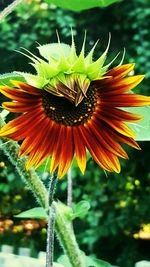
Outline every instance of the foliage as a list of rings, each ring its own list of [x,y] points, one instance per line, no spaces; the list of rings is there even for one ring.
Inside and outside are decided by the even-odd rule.
[[[75,11],[81,11],[83,10],[92,8],[97,7],[105,7],[110,5],[116,2],[118,2],[118,0],[93,0],[95,1],[87,0],[81,0],[83,1],[77,0],[75,1],[69,0],[65,2],[62,0],[45,0],[50,4],[55,4],[57,6]]]
[[[81,201],[78,203],[73,204],[73,208],[67,207],[69,206],[62,204],[64,203],[59,202],[61,209],[65,211],[65,217],[66,217],[68,221],[74,220],[76,218],[81,217],[81,218],[85,217],[85,216],[90,208],[90,205],[88,201]],[[47,215],[45,211],[42,207],[35,207],[37,208],[30,209],[20,213],[15,216],[15,217],[20,218],[24,218],[42,219],[47,219]]]
[[[117,22],[114,28],[117,35],[121,31],[123,32],[122,39],[121,41],[124,43],[127,49],[128,56],[130,59],[130,61],[134,61],[136,57],[136,64],[137,68],[140,72],[141,73],[146,74],[145,81],[145,92],[147,92],[148,93],[150,73],[149,68],[150,70],[150,52],[149,45],[150,47],[149,36],[150,11],[150,6],[148,0],[138,0],[136,1],[127,2],[122,5],[120,5],[120,8],[119,15],[115,16],[116,22]]]
[[[141,141],[150,141],[149,135],[150,131],[150,107],[148,106],[149,107],[135,108],[128,108],[127,110],[133,113],[138,114],[142,114],[143,118],[144,117],[140,122],[136,123],[129,123],[129,127],[135,132],[136,136],[136,140]]]
[[[15,217],[20,218],[27,218],[42,219],[47,219],[47,215],[45,211],[42,207],[38,207],[31,209],[20,213],[15,216]]]
[[[95,258],[87,256],[81,251],[82,256],[84,260],[85,264],[86,267],[111,267],[111,265],[105,261],[99,260]],[[63,264],[64,266],[71,267],[71,266],[68,260],[67,256],[63,255],[58,258],[58,262]]]
[[[149,41],[150,31],[149,27],[150,21],[150,6],[147,0],[139,0],[135,1],[123,1],[106,9],[101,9],[97,8],[77,13],[57,8],[42,2],[31,1],[30,5],[20,5],[17,10],[11,15],[1,24],[0,33],[1,37],[0,44],[0,55],[1,59],[0,72],[10,72],[16,70],[20,70],[25,71],[27,66],[27,60],[21,55],[12,51],[18,49],[22,46],[34,52],[35,54],[36,41],[41,44],[56,40],[56,35],[55,30],[58,29],[62,42],[70,43],[70,38],[71,34],[70,27],[72,27],[75,35],[76,43],[82,44],[85,28],[88,32],[87,37],[87,52],[91,48],[97,39],[101,37],[101,43],[96,49],[98,56],[99,54],[98,50],[103,51],[106,46],[108,36],[108,32],[112,32],[112,39],[110,53],[112,57],[125,46],[126,50],[125,62],[136,62],[136,72],[147,74],[142,86],[137,90],[148,94],[149,87],[150,67],[150,56]],[[86,251],[87,255],[91,254],[108,261],[121,267],[133,267],[136,261],[144,259],[149,259],[149,241],[139,240],[134,239],[133,235],[138,232],[143,223],[149,223],[150,183],[149,154],[150,145],[147,141],[145,144],[141,143],[142,151],[129,151],[130,159],[128,162],[122,162],[122,171],[120,175],[108,174],[108,178],[90,159],[84,178],[75,168],[73,171],[73,198],[75,202],[86,201],[90,202],[91,207],[84,218],[76,218],[74,221],[74,227],[82,250]],[[34,200],[6,158],[2,154],[0,161],[5,163],[6,168],[1,165],[0,170],[0,177],[1,181],[0,192],[0,199],[2,212],[2,216],[13,219],[13,215],[35,206]],[[38,250],[45,249],[45,225],[40,230],[36,230],[30,235],[30,239],[26,236],[22,244],[31,246]],[[7,237],[10,243],[14,240],[19,247],[24,232],[12,233],[8,231],[0,237],[1,242],[5,242]],[[58,183],[56,195],[62,201],[66,201],[66,179]],[[41,177],[47,185],[47,172],[41,174]],[[61,253],[57,245],[57,256]],[[15,218],[16,224],[19,219]]]
[[[0,244],[4,244],[6,243],[13,246],[16,251],[19,246],[21,247],[28,246],[32,251],[32,256],[36,255],[37,251],[41,250],[45,248],[46,228],[45,223],[39,224],[36,223],[35,229],[30,232],[27,228],[25,221],[21,221],[14,217],[14,216],[22,211],[25,207],[28,209],[34,207],[35,203],[34,199],[28,189],[18,175],[13,166],[11,166],[6,157],[0,153]],[[36,238],[41,240],[41,249],[34,241]]]

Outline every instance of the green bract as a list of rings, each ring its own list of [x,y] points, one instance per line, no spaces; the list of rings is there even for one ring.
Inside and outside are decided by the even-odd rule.
[[[48,44],[37,47],[40,54],[44,59],[38,57],[28,51],[28,50],[24,49],[26,53],[20,52],[32,60],[31,65],[35,68],[36,72],[35,75],[28,73],[20,72],[16,72],[22,75],[29,84],[38,88],[42,90],[45,86],[50,85],[55,88],[58,81],[62,82],[64,84],[68,85],[68,78],[74,79],[74,80],[78,79],[78,84],[79,82],[81,88],[83,83],[86,83],[86,87],[88,87],[91,81],[96,79],[100,79],[106,72],[108,68],[112,62],[104,66],[104,64],[109,47],[110,41],[110,36],[107,47],[103,54],[95,61],[93,61],[93,55],[97,42],[86,57],[85,54],[85,37],[84,39],[81,51],[79,55],[77,55],[73,36],[72,38],[72,42],[71,46],[60,42],[56,43]]]

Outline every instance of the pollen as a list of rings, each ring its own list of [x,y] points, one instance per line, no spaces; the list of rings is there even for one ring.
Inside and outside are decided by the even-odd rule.
[[[42,95],[42,103],[46,116],[57,123],[58,124],[60,124],[68,126],[77,126],[83,124],[89,120],[92,116],[94,111],[95,111],[97,102],[97,96],[96,89],[89,87],[88,91],[87,92],[86,97],[84,97],[81,103],[77,106],[75,106],[75,104],[70,102],[67,98],[63,97],[56,96],[47,91],[43,90]]]
[[[55,107],[51,106],[50,107],[51,110],[55,110]]]

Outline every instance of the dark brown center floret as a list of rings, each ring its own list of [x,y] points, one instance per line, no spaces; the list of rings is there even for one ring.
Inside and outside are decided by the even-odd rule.
[[[89,88],[86,95],[82,101],[78,106],[76,106],[67,99],[63,97],[54,96],[54,95],[44,90],[42,92],[42,103],[46,114],[50,119],[55,121],[56,123],[61,124],[68,126],[77,126],[85,123],[92,115],[95,110],[96,105],[97,101],[97,96],[96,89],[90,88]]]

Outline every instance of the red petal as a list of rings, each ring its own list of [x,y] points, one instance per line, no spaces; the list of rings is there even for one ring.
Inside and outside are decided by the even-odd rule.
[[[2,105],[3,108],[11,112],[19,113],[31,111],[33,110],[34,112],[34,108],[40,107],[41,103],[39,103],[32,105],[29,103],[12,102],[11,102],[3,102]]]
[[[103,83],[101,87],[99,87],[99,91],[100,95],[107,97],[124,93],[132,89],[138,85],[144,78],[144,75],[136,75],[138,76],[134,76],[128,77],[118,81],[114,81],[109,85],[103,85]]]
[[[102,77],[105,79],[102,79],[98,80],[98,79],[92,82],[91,85],[93,85],[97,87],[102,87],[106,85],[109,86],[117,82],[127,75],[130,71],[132,71],[135,65],[136,64],[126,64],[124,65],[118,66],[109,71],[105,74],[105,76]],[[105,77],[106,76],[106,79]]]
[[[100,144],[106,149],[115,155],[119,156],[123,158],[127,159],[128,157],[126,153],[123,149],[115,140],[115,139],[108,136],[106,131],[104,130],[103,125],[98,122],[94,121],[92,121],[92,122],[88,124],[88,126],[91,130],[97,139]]]
[[[32,135],[32,140],[30,136],[30,138],[31,142],[28,142],[27,148],[26,152],[30,153],[30,155],[27,161],[26,167],[27,171],[29,169],[35,164],[38,157],[39,152],[40,154],[42,144],[45,139],[46,133],[48,130],[51,124],[51,121],[46,119],[45,120],[43,123],[43,126],[38,133],[37,131],[35,136],[35,134]],[[26,145],[25,141],[24,143],[24,147]]]
[[[28,102],[29,103],[33,103],[38,102],[41,98],[40,94],[39,96],[35,96],[31,98],[31,95],[18,89],[12,88],[5,86],[0,86],[0,92],[7,97],[14,100],[24,103]]]
[[[96,113],[95,117],[96,116],[99,120],[100,118],[100,121],[104,121],[107,124],[112,128],[121,134],[129,137],[133,137],[134,139],[135,135],[134,132],[126,125],[122,122],[117,120],[110,120],[110,119],[106,117],[101,115],[102,114]]]
[[[144,118],[143,116],[136,114],[135,114],[112,107],[103,107],[100,109],[100,113],[107,118],[115,120],[123,121],[134,122],[138,121]]]
[[[19,156],[23,156],[27,154],[31,151],[32,147],[31,145],[33,141],[34,142],[36,136],[36,141],[38,137],[37,133],[40,133],[41,129],[43,129],[45,124],[47,120],[44,114],[43,114],[37,118],[34,119],[34,124],[32,124],[29,128],[29,126],[21,132],[21,131],[16,133],[16,136],[14,133],[13,138],[13,139],[17,140],[21,140],[24,139],[24,140],[20,148],[19,155]]]
[[[102,147],[93,136],[92,133],[89,132],[88,128],[81,126],[80,125],[79,130],[86,145],[93,158],[97,163],[99,165],[104,169],[108,171],[113,171],[119,172],[119,166],[116,167],[116,158],[113,154],[109,153],[107,153],[107,151],[102,148]],[[111,160],[110,158],[111,156]]]
[[[39,144],[38,153],[35,153],[35,154],[32,159],[33,162],[36,162],[34,163],[35,165],[35,169],[39,167],[44,161],[49,155],[50,157],[53,141],[54,143],[54,132],[56,137],[56,135],[54,127],[54,122],[50,121],[48,126],[45,131],[45,135],[43,136],[43,140],[41,144]],[[33,152],[35,149],[34,147]]]
[[[23,82],[14,80],[10,80],[10,82],[18,88],[22,89],[22,90],[27,92],[28,93],[32,95],[41,95],[41,89],[36,88],[30,85]]]
[[[134,69],[135,65],[134,63],[128,63],[130,64],[126,64],[119,66],[118,66],[109,71],[104,75],[109,76],[111,76],[116,79],[120,79],[125,76],[129,73]]]
[[[74,152],[73,136],[72,127],[67,126],[65,130],[66,134],[65,135],[65,140],[64,147],[62,144],[61,149],[61,154],[59,155],[60,161],[59,159],[58,172],[58,177],[61,178],[65,175],[69,168],[71,164],[73,158]]]
[[[136,149],[141,150],[141,149],[137,142],[133,139],[126,136],[124,136],[118,133],[112,129],[111,129],[108,127],[103,126],[105,130],[105,134],[107,130],[108,137],[109,136],[111,136],[119,141],[128,145]]]
[[[59,163],[61,150],[62,150],[62,146],[65,144],[66,126],[62,125],[56,125],[58,129],[57,139],[57,143],[56,143],[54,148],[53,149],[50,168],[50,173],[53,173],[56,169]]]
[[[38,116],[40,116],[43,112],[39,109],[35,109],[33,113],[32,111],[22,115],[8,123],[0,130],[0,136],[3,137],[12,137],[12,134],[16,133],[17,135],[17,131],[24,131],[24,126],[26,126],[27,125],[28,127],[34,123],[34,119]]]
[[[121,95],[113,96],[110,98],[102,98],[101,101],[101,105],[106,105],[114,107],[114,106],[119,107],[134,107],[150,105],[150,97],[141,95],[133,94],[123,94]]]

